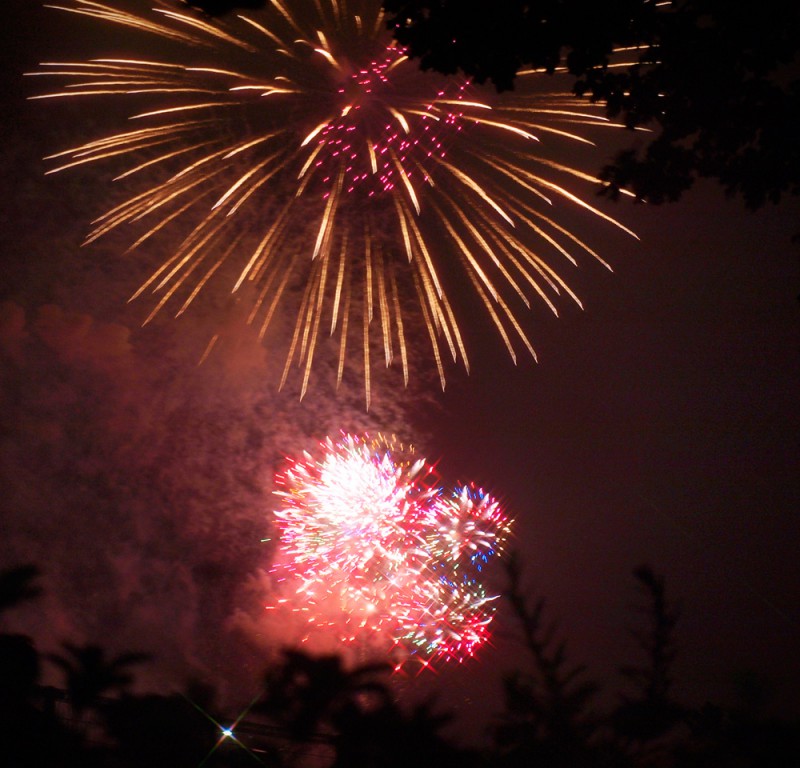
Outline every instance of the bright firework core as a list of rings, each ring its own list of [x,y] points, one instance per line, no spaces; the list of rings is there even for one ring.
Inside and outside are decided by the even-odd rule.
[[[433,659],[462,661],[487,639],[495,599],[478,580],[483,567],[490,557],[501,550],[511,525],[496,500],[482,490],[468,485],[446,493],[439,485],[432,467],[409,447],[383,437],[375,439],[344,434],[339,440],[325,439],[316,458],[306,453],[275,478],[283,505],[275,513],[281,541],[272,574],[287,587],[292,597],[278,601],[297,612],[307,614],[309,627],[335,632],[342,643],[383,646],[399,664],[413,657],[425,666]]]

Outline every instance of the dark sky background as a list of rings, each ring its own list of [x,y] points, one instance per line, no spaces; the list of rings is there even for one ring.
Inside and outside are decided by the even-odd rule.
[[[750,671],[765,682],[775,707],[798,715],[800,682],[800,461],[800,247],[790,242],[800,226],[796,199],[751,215],[709,184],[667,207],[600,204],[638,231],[639,243],[603,229],[592,241],[614,266],[614,275],[589,264],[572,281],[587,308],[540,319],[533,335],[540,362],[513,366],[493,337],[473,334],[471,375],[452,370],[445,394],[385,384],[367,416],[355,385],[334,398],[323,387],[300,405],[291,394],[276,395],[264,353],[247,338],[205,369],[194,365],[199,338],[218,315],[137,331],[143,308],[123,304],[143,267],[134,263],[122,269],[113,243],[79,251],[81,236],[105,203],[103,181],[87,185],[88,176],[44,178],[40,156],[81,140],[81,123],[100,119],[89,107],[25,102],[33,87],[20,74],[57,52],[82,45],[77,21],[41,11],[33,0],[13,0],[1,33],[3,106],[0,326],[4,370],[0,375],[0,482],[3,510],[1,568],[31,557],[43,568],[48,594],[15,618],[48,651],[61,639],[106,641],[114,650],[155,649],[160,659],[147,682],[152,684],[191,673],[230,679],[233,696],[275,645],[274,629],[258,626],[259,570],[264,568],[269,478],[277,459],[337,427],[397,430],[420,442],[446,478],[477,481],[502,497],[516,521],[513,547],[520,551],[533,592],[545,597],[574,658],[605,682],[632,653],[630,604],[637,602],[631,570],[645,561],[665,575],[669,592],[681,608],[675,690],[692,701],[731,698],[737,676]],[[501,611],[496,645],[471,664],[443,671],[437,680],[464,722],[484,721],[499,702],[499,672],[523,660],[520,649],[504,636],[514,629]]]

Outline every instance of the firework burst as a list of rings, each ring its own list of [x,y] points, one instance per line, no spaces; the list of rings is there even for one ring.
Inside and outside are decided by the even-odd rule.
[[[383,437],[373,439],[346,434],[337,440],[329,438],[320,444],[320,456],[303,455],[277,477],[277,494],[283,503],[275,514],[281,540],[273,571],[275,578],[289,587],[293,610],[307,614],[309,625],[336,633],[340,641],[351,643],[381,643],[401,658],[411,655],[426,664],[432,659],[465,659],[488,638],[488,628],[493,612],[493,600],[478,579],[483,564],[501,548],[511,525],[495,499],[477,488],[465,487],[448,496],[439,488],[433,468],[409,447]]]
[[[469,293],[482,307],[515,361],[518,346],[536,357],[520,315],[537,298],[554,312],[560,294],[580,303],[559,272],[581,254],[605,262],[584,242],[556,221],[558,204],[580,207],[622,230],[630,231],[570,191],[575,184],[597,182],[591,176],[557,161],[538,149],[543,143],[592,143],[583,135],[591,126],[610,125],[600,113],[566,95],[519,92],[489,101],[466,82],[422,74],[388,34],[378,0],[270,0],[264,12],[213,22],[162,1],[152,11],[130,12],[126,3],[67,0],[55,9],[125,29],[134,50],[160,50],[158,58],[136,53],[77,62],[44,62],[33,76],[62,81],[60,89],[31,98],[123,98],[130,106],[130,128],[52,155],[49,173],[105,161],[116,168],[115,181],[145,180],[144,188],[97,218],[86,242],[91,242],[124,225],[133,227],[132,250],[187,222],[182,240],[133,295],[153,294],[145,324],[168,306],[176,316],[184,313],[202,290],[220,283],[235,293],[249,286],[252,300],[247,320],[263,335],[281,318],[294,317],[281,383],[298,367],[304,395],[322,337],[332,336],[338,350],[338,380],[353,352],[362,362],[368,402],[376,346],[385,366],[398,360],[407,383],[409,364],[408,328],[416,321],[424,326],[443,387],[447,356],[470,367],[453,297]],[[520,76],[521,83],[539,76],[531,71]]]

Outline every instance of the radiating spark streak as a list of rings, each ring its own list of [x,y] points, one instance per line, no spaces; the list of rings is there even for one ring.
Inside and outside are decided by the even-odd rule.
[[[475,241],[481,246],[484,253],[489,256],[492,262],[509,284],[528,307],[530,303],[525,294],[513,277],[500,260],[495,253],[491,245],[478,229],[474,226],[470,220],[459,208],[455,207],[454,213],[470,233]],[[448,202],[453,205],[452,199],[448,199]],[[490,233],[492,230],[487,228]]]
[[[243,152],[251,149],[256,146],[272,139],[279,135],[277,132],[272,132],[258,137],[250,141],[246,142],[231,150],[223,156],[223,159],[229,159]]]
[[[560,225],[550,217],[536,211],[536,216],[547,223],[551,227],[575,243],[596,260],[610,271],[613,271],[611,266],[595,251],[573,233]],[[564,248],[560,248],[564,252],[570,260],[575,261]],[[537,235],[540,230],[536,227]]]
[[[299,324],[301,330],[300,341],[300,346],[297,357],[297,367],[300,368],[307,355],[310,341],[313,342],[314,337],[312,332],[314,328],[314,321],[316,317],[316,300],[320,285],[324,285],[324,281],[320,277],[325,275],[328,261],[326,251],[323,257],[318,260],[307,287],[307,301],[305,307],[305,316]]]
[[[339,256],[339,268],[337,274],[336,284],[333,302],[331,321],[330,334],[333,335],[336,329],[339,313],[340,303],[344,278],[346,262],[347,240],[346,236],[343,240]]]
[[[627,234],[638,240],[639,238],[633,231],[614,218],[587,203],[576,195],[557,184],[546,179],[540,176],[535,176],[536,181],[547,188],[551,189],[575,204],[587,210],[617,227]]]
[[[250,186],[250,187],[230,209],[226,215],[230,217],[234,216],[240,207],[246,203],[249,198],[259,190],[262,186],[268,182],[282,169],[277,165],[270,172],[266,173],[255,183]]]
[[[402,164],[394,152],[392,151],[390,155],[407,191],[417,213],[418,215],[420,212],[420,205],[417,196],[409,178]]]
[[[462,362],[467,373],[470,373],[470,366],[466,348],[452,308],[446,296],[442,296],[441,302],[445,317],[445,322],[443,322],[443,327],[451,329],[453,340],[460,353]],[[453,358],[457,361],[457,356],[454,352]]]
[[[199,19],[165,9],[154,9],[155,13],[160,13],[168,17],[176,20],[191,27],[198,29],[210,36],[237,46],[254,53],[258,50],[255,47],[234,36],[227,34],[221,29]]]
[[[459,235],[450,221],[444,214],[444,212],[439,209],[442,220],[446,228],[452,239],[458,247],[458,251],[463,255],[470,267],[470,274],[474,274],[478,276],[495,301],[499,300],[499,295],[495,287],[482,268],[467,244]]]
[[[168,273],[163,277],[154,290],[159,291],[167,285],[172,279],[185,265],[189,264],[190,268],[194,266],[191,262],[192,257],[205,246],[204,245],[214,238],[217,233],[224,224],[224,222],[220,222],[214,228],[209,231],[201,230],[205,233],[199,237],[199,230],[194,230],[198,234],[197,241],[192,247],[185,250],[183,245],[179,252],[182,256]],[[188,244],[193,236],[184,241]],[[155,315],[151,315],[148,319],[148,321]]]
[[[433,290],[429,274],[425,270],[420,269],[419,274],[424,290],[430,312],[430,316],[433,322],[435,329],[440,332],[444,337],[454,363],[457,359],[456,338],[458,331],[457,327],[451,329],[449,322],[449,317],[442,309],[443,301],[438,300]]]
[[[325,128],[329,125],[329,121],[326,120],[321,123],[312,130],[303,140],[299,146],[303,147],[307,145]]]
[[[311,323],[314,325],[310,332],[310,342],[306,357],[306,362],[300,394],[301,400],[305,397],[308,387],[318,331],[321,318],[329,259],[325,258],[322,262],[319,283],[319,288],[316,299],[316,305],[312,314]]]
[[[396,68],[408,61],[408,56],[404,55],[400,55],[387,67],[386,72],[387,74]]]
[[[435,327],[429,310],[429,306],[424,302],[420,302],[420,308],[423,314],[424,324],[427,329],[442,390],[445,391],[446,381],[439,346],[438,340],[436,336]],[[416,271],[412,275],[416,289],[418,294],[422,295],[423,292],[420,286],[420,277]]]
[[[208,74],[213,74],[236,78],[245,78],[246,76],[240,73],[233,71],[210,67],[185,67],[185,71],[190,72],[194,72]]]
[[[165,108],[148,112],[140,113],[131,116],[129,119],[138,119],[169,114],[177,112],[185,112],[190,110],[207,109],[230,106],[229,102],[207,102],[205,103],[176,107]]]
[[[141,219],[158,208],[169,203],[173,199],[177,198],[206,181],[205,177],[199,176],[181,186],[170,181],[164,185],[162,191],[172,187],[177,187],[168,195],[163,195],[153,200],[152,190],[134,197],[112,209],[91,223],[98,225],[88,234],[85,243],[91,242],[126,221]],[[202,192],[196,199],[204,197],[208,190]],[[132,246],[127,250],[133,250]]]
[[[406,134],[410,133],[410,127],[404,116],[397,110],[389,106],[388,110],[401,126]]]
[[[324,145],[320,144],[312,150],[305,163],[300,170],[297,176],[298,181],[305,176],[306,172],[323,148]]]
[[[337,370],[337,387],[341,384],[344,368],[347,344],[347,333],[349,321],[351,295],[350,292],[350,283],[348,282],[345,289],[345,301],[342,322],[342,326],[340,338],[339,355]]]
[[[508,178],[524,190],[534,195],[543,201],[549,206],[552,206],[553,202],[551,198],[546,195],[534,185],[529,183],[532,177],[527,167],[522,168],[517,164],[500,160],[496,160],[486,157],[479,158],[484,164],[497,171]]]
[[[201,280],[199,280],[190,294],[175,316],[177,318],[183,314],[199,293],[207,282],[224,262],[238,243],[238,240],[234,240],[225,253],[206,273]]]
[[[369,341],[369,326],[372,310],[370,298],[365,295],[364,300],[368,305],[366,310],[363,314],[362,324],[363,338],[362,340],[365,389],[365,404],[368,412],[371,404],[370,348]]]
[[[457,106],[461,108],[468,107],[473,107],[481,109],[492,110],[491,106],[483,102],[455,99],[437,99],[436,104],[440,104]]]
[[[500,239],[500,235],[497,233],[492,235],[496,246],[519,272],[554,315],[558,316],[557,308],[534,275],[530,271],[530,267],[544,279],[552,291],[559,293],[558,286],[542,269],[537,258],[514,240]],[[513,250],[518,250],[526,264],[524,264],[514,255]]]
[[[341,172],[339,178],[336,188],[331,191],[324,213],[321,220],[317,237],[312,257],[312,261],[317,258],[321,250],[324,241],[327,237],[331,230],[335,213],[336,202],[341,191],[342,177]]]
[[[366,322],[371,323],[373,316],[373,279],[372,256],[372,244],[370,239],[365,239],[365,294]]]
[[[198,362],[198,366],[202,365],[208,358],[211,352],[219,339],[219,334],[215,333],[211,338],[203,353],[200,358]]]
[[[237,92],[252,91],[262,91],[261,96],[267,96],[275,94],[287,93],[293,93],[297,92],[289,89],[277,88],[269,85],[261,84],[250,84],[248,85],[236,86],[229,88],[229,91],[233,93]]]
[[[291,273],[286,271],[281,275],[281,280],[271,302],[259,332],[259,339],[262,340],[268,328],[288,282]],[[271,286],[272,282],[278,273],[272,273],[261,293],[260,299],[262,302]]]
[[[413,253],[408,225],[408,220],[402,210],[402,207],[399,201],[395,200],[395,206],[398,210],[398,219],[401,229],[403,243],[408,262],[411,263],[413,259]]]
[[[476,291],[481,298],[484,306],[499,333],[509,355],[516,366],[517,363],[517,357],[508,335],[490,299],[486,294],[476,277],[470,272],[467,273]],[[493,296],[495,301],[499,301],[498,296]]]
[[[188,152],[194,152],[194,150],[209,146],[210,142],[202,142],[199,144],[194,144],[190,146],[177,149],[173,152],[169,152],[165,155],[161,155],[138,165],[114,177],[113,181],[120,181],[153,165],[165,162],[181,155],[185,155]]]
[[[67,169],[72,168],[99,160],[130,153],[130,149],[124,146],[122,149],[112,150],[101,152],[94,150],[94,154],[57,167],[45,171],[45,175],[49,175],[57,173]],[[170,140],[159,140],[157,141],[146,142],[137,144],[137,149],[139,149],[162,145]]]
[[[439,299],[443,299],[444,294],[434,263],[423,236],[414,219],[404,211],[400,201],[395,200],[395,205],[398,215],[398,219],[403,230],[404,242],[406,246],[409,262],[413,260],[413,251],[410,238],[408,236],[409,231],[414,237],[415,244],[423,258],[434,286],[436,295]]]
[[[533,107],[525,107],[505,106],[502,111],[511,113],[520,112],[528,115],[537,116],[551,115],[558,116],[562,116],[568,118],[579,118],[591,122],[604,123],[608,123],[609,119],[605,116],[591,113],[580,112],[570,109],[561,109],[543,108],[539,106]]]
[[[571,131],[567,131],[544,125],[537,123],[532,123],[528,125],[532,130],[536,130],[542,133],[548,133],[552,135],[559,136],[591,146],[596,146],[595,142],[590,140]]]
[[[367,139],[367,145],[372,173],[373,175],[377,174],[378,170],[377,165],[377,161],[374,144],[371,140]]]
[[[270,0],[271,3],[300,35],[304,34],[302,29],[298,26],[294,19],[289,12],[283,5],[279,0]]]
[[[151,60],[133,59],[100,58],[91,60],[93,64],[108,64],[135,65],[147,68],[164,68],[176,70],[185,70],[186,68],[182,65],[178,65],[166,62],[155,61]],[[111,68],[116,69],[116,67]]]
[[[272,240],[276,232],[283,223],[283,218],[279,217],[268,231],[257,247],[253,252],[249,262],[241,272],[239,277],[232,290],[235,293],[257,264],[268,247],[269,242]]]
[[[471,120],[478,125],[488,126],[511,132],[529,140],[535,141],[539,141],[538,137],[525,130],[511,124],[499,121],[492,121],[480,118],[473,118]]]
[[[258,23],[250,18],[243,15],[238,15],[238,18],[258,30],[278,45],[278,46],[285,47],[288,45],[274,33],[265,27],[265,26]]]
[[[222,172],[220,169],[213,169],[186,181],[179,176],[175,177],[164,184],[160,190],[161,194],[157,197],[150,197],[149,204],[142,206],[138,211],[130,211],[128,215],[129,220],[136,221],[165,206],[174,200],[183,196],[186,191],[195,186],[203,184]],[[177,184],[178,180],[183,181],[183,185]],[[210,217],[206,217],[204,221],[210,221]],[[199,226],[203,226],[202,221]]]
[[[163,37],[197,45],[205,43],[200,38],[149,22],[137,17],[107,6],[83,0],[73,0],[78,4],[87,6],[86,10],[71,7],[45,4],[45,7],[80,15],[103,19],[135,28]]]
[[[321,48],[314,48],[315,52],[321,55],[336,69],[340,71],[343,70],[341,66],[336,60],[332,54],[328,50]]]
[[[407,386],[409,381],[409,377],[407,351],[405,340],[403,321],[398,290],[394,271],[390,271],[389,274],[391,290],[391,298],[395,321],[398,329],[398,341],[400,349],[400,354],[404,380],[404,385]]]
[[[197,236],[202,230],[202,225],[198,225],[193,232],[184,242],[180,249],[155,270],[151,275],[140,287],[137,291],[131,298],[131,300],[135,299],[151,286],[157,280],[185,255],[184,248],[186,244],[191,242],[192,236]],[[146,323],[156,315],[153,314]]]
[[[312,287],[312,280],[310,279],[306,285],[304,292],[303,299],[298,312],[298,318],[296,322],[281,378],[278,390],[282,390],[286,383],[291,365],[294,358],[297,345],[301,332],[303,329],[302,319],[305,315]],[[313,267],[317,271],[320,262],[316,261]]]
[[[280,152],[275,152],[253,167],[236,181],[212,206],[212,210],[216,209],[223,205],[233,195],[255,175],[272,162],[276,157],[280,155]]]
[[[508,216],[500,205],[495,202],[482,186],[478,184],[475,180],[451,164],[444,161],[439,161],[441,165],[447,169],[450,173],[467,187],[473,191],[496,211],[513,227],[515,222]]]
[[[126,92],[105,89],[93,90],[74,91],[40,95],[29,97],[29,100],[62,99],[65,98],[85,96],[120,94],[126,94]]]
[[[190,200],[182,206],[167,216],[160,222],[147,231],[126,249],[126,253],[131,252],[140,246],[141,244],[154,235],[176,218],[180,216],[201,198],[206,196],[210,192],[206,191],[195,198]],[[129,300],[129,302],[138,297],[142,289],[139,290]]]

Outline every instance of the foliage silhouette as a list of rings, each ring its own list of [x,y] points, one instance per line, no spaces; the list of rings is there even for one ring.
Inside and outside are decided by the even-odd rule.
[[[647,598],[647,604],[637,607],[637,612],[644,615],[649,626],[631,631],[648,662],[644,666],[632,665],[623,666],[620,671],[635,687],[637,695],[624,697],[612,717],[615,730],[625,740],[640,745],[661,737],[682,720],[685,711],[670,698],[672,663],[674,659],[673,633],[679,615],[667,602],[663,578],[656,575],[649,566],[641,566],[634,570],[634,575]]]
[[[292,738],[298,741],[307,741],[316,733],[337,729],[343,721],[356,715],[379,709],[387,705],[388,690],[380,678],[388,674],[391,667],[385,663],[367,664],[348,671],[340,656],[313,656],[294,650],[285,650],[283,662],[267,672],[265,680],[265,696],[257,707],[282,726]]]
[[[643,598],[633,632],[645,661],[625,665],[620,672],[632,687],[609,711],[596,704],[597,686],[586,678],[584,667],[568,663],[565,643],[545,620],[543,599],[529,600],[522,587],[522,569],[518,558],[509,559],[506,595],[518,625],[528,664],[505,680],[505,707],[493,730],[493,744],[482,751],[462,748],[441,734],[450,715],[439,713],[431,701],[408,708],[400,705],[388,681],[388,665],[367,663],[350,669],[339,656],[313,656],[294,649],[285,651],[280,662],[267,670],[259,699],[236,718],[222,718],[215,705],[215,691],[207,685],[190,681],[185,695],[129,694],[106,698],[103,693],[123,691],[134,680],[130,667],[144,660],[140,653],[108,657],[101,647],[65,644],[60,666],[73,676],[73,687],[61,695],[38,684],[42,660],[31,638],[0,633],[0,764],[12,768],[142,768],[236,768],[259,765],[279,768],[318,765],[328,768],[384,768],[450,766],[504,768],[796,768],[800,763],[800,723],[765,715],[756,684],[749,680],[741,703],[731,708],[710,704],[697,708],[682,706],[672,698],[673,637],[678,615],[667,598],[663,578],[644,565],[633,572]],[[76,726],[63,701],[83,720]],[[92,685],[76,684],[83,674]]]
[[[800,50],[800,4],[763,0],[755,11],[751,5],[720,0],[679,0],[669,3],[634,0],[600,3],[590,0],[505,0],[484,13],[470,12],[460,0],[383,0],[396,38],[420,59],[422,67],[449,74],[461,70],[480,82],[491,80],[500,91],[512,88],[516,73],[525,66],[552,72],[562,64],[575,79],[574,92],[605,104],[610,117],[621,118],[628,127],[646,126],[656,131],[642,148],[623,151],[602,172],[607,194],[615,197],[623,187],[631,190],[641,199],[656,203],[676,200],[700,178],[715,179],[730,195],[741,195],[746,205],[754,210],[768,201],[777,203],[784,194],[800,194],[800,150],[795,139],[800,109],[800,80],[796,61]],[[627,49],[625,62],[628,66],[615,67],[614,50]]]
[[[119,692],[128,688],[133,682],[133,675],[129,668],[134,665],[140,664],[150,659],[149,654],[139,653],[125,653],[109,659],[103,648],[93,644],[79,646],[66,642],[62,644],[65,654],[49,654],[48,659],[61,669],[64,675],[65,686],[72,709],[78,717],[87,709],[96,707],[104,695],[112,691]]]
[[[0,572],[0,613],[27,601],[37,598],[41,593],[41,587],[33,582],[41,575],[37,566],[30,564],[26,564],[9,569]]]
[[[32,638],[20,634],[4,633],[0,635],[0,764],[13,768],[40,768],[45,765],[55,768],[69,765],[80,752],[80,743],[65,725],[56,718],[54,708],[48,704],[47,692],[40,687],[41,660]],[[40,589],[31,582],[39,575],[39,569],[31,564],[0,571],[0,591],[3,611],[40,595]]]
[[[503,766],[529,765],[566,766],[594,765],[595,751],[592,739],[600,724],[588,707],[598,689],[596,684],[586,679],[584,665],[571,666],[567,663],[566,642],[557,638],[555,626],[544,622],[545,601],[539,598],[531,604],[523,589],[520,558],[515,554],[506,561],[507,584],[504,591],[522,635],[521,639],[530,661],[530,669],[519,670],[507,676],[504,681],[505,710],[494,730],[494,740]]]
[[[406,713],[395,700],[386,678],[392,667],[384,663],[367,663],[348,670],[338,656],[314,656],[287,649],[281,663],[266,675],[265,696],[257,710],[265,713],[298,743],[292,762],[302,754],[302,745],[321,740],[332,746],[331,768],[387,768],[411,765],[419,766],[464,765],[477,758],[475,754],[448,744],[439,731],[449,720],[450,716],[436,713],[431,702],[419,704]]]

